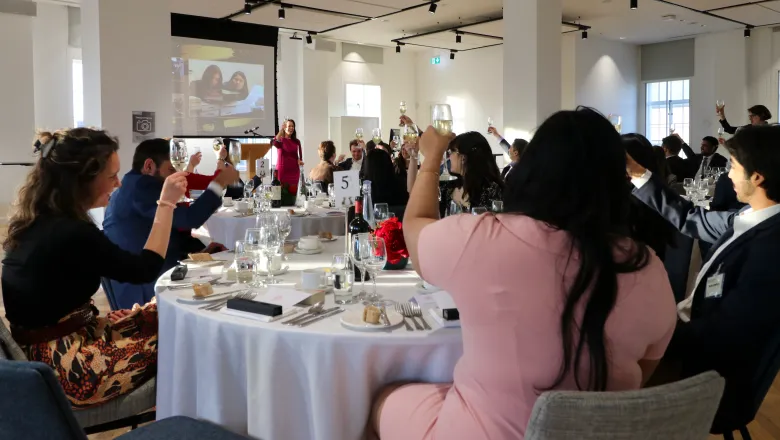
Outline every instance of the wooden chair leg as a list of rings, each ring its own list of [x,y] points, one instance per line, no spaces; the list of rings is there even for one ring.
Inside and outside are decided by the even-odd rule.
[[[752,440],[750,433],[746,425],[739,430],[742,436],[743,440]]]

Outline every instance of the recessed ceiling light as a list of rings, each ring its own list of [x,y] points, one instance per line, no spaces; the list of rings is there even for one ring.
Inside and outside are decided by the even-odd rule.
[[[622,37],[622,36],[618,38],[621,40],[625,40],[626,38],[627,37]]]

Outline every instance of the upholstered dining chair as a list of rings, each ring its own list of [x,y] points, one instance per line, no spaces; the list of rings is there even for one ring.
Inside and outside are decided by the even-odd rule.
[[[536,402],[525,435],[525,440],[649,440],[653,439],[676,440],[706,440],[722,394],[725,381],[720,375],[710,371],[676,383],[634,391],[616,392],[587,392],[555,391],[543,392]]]
[[[156,378],[152,378],[137,389],[128,394],[119,397],[99,406],[74,411],[75,418],[87,434],[102,432],[127,427],[135,428],[140,424],[155,420],[156,414],[153,409],[156,404]],[[7,327],[0,320],[0,359],[5,359],[13,361],[27,361],[26,356],[21,348],[13,339]]]
[[[0,360],[0,439],[50,440],[87,440],[87,436],[76,419],[69,403],[51,368],[43,363],[19,361]],[[245,438],[227,431],[217,426],[185,417],[173,417],[146,426],[118,438],[124,440],[241,440]]]

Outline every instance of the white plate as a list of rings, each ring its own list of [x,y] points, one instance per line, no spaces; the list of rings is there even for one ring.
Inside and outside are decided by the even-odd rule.
[[[289,266],[285,266],[280,269],[275,271],[272,271],[273,275],[276,276],[284,274],[288,272],[289,270]],[[257,272],[260,275],[266,275],[269,273],[268,272],[264,270],[258,269]]]
[[[415,287],[419,293],[431,293],[436,292],[442,290],[438,288],[429,289],[425,288],[424,282],[420,282],[415,285]]]
[[[224,265],[226,261],[222,260],[204,261],[197,261],[190,259],[180,261],[180,263],[190,266],[203,267],[210,267],[214,266]]]
[[[333,236],[333,237],[329,239],[320,237],[320,241],[323,242],[332,242],[338,240],[338,238],[337,236]]]
[[[381,331],[397,327],[403,323],[403,317],[397,311],[386,309],[387,316],[391,326],[386,326],[383,324],[370,324],[363,321],[363,312],[362,308],[357,310],[349,310],[344,313],[341,318],[341,322],[343,326],[349,329],[357,331]]]
[[[321,246],[317,249],[315,250],[301,249],[296,246],[294,249],[295,252],[300,254],[307,255],[311,255],[318,254],[323,252],[323,247]]]
[[[221,274],[214,274],[210,275],[206,275],[195,278],[186,278],[182,280],[178,281],[173,281],[167,278],[160,280],[160,285],[166,287],[177,287],[190,286],[194,283],[210,283],[218,281],[222,278]]]
[[[184,304],[206,304],[215,302],[220,300],[224,300],[239,292],[243,290],[231,290],[226,292],[214,294],[206,298],[197,298],[189,294],[189,291],[185,291],[185,296],[181,296],[176,298],[177,302]]]

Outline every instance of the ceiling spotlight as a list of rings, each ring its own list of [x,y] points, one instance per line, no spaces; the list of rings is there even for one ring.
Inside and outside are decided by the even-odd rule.
[[[289,38],[292,40],[302,40],[302,38],[297,35],[297,32],[296,32]]]
[[[587,30],[583,30],[581,36],[581,37],[583,40],[588,39],[588,34]]]
[[[283,7],[281,7],[278,12],[278,18],[281,20],[285,19],[285,11]]]
[[[401,53],[401,46],[399,45],[397,45],[395,51],[397,53]]]
[[[435,14],[436,13],[437,5],[435,2],[431,2],[429,9],[429,11],[431,14]]]
[[[308,44],[312,44],[313,40],[311,34],[307,34],[306,39],[306,43]]]
[[[634,10],[638,8],[638,0],[630,0],[630,9]]]
[[[751,34],[751,30],[750,28],[746,28],[744,31],[744,37],[746,38],[750,38]]]
[[[461,34],[457,33],[456,34],[456,43],[460,43],[462,42],[462,38]]]
[[[453,60],[455,59],[455,52],[454,50],[450,52],[450,59]]]
[[[244,14],[246,14],[248,15],[252,13],[252,6],[250,3],[246,2],[244,8]]]

